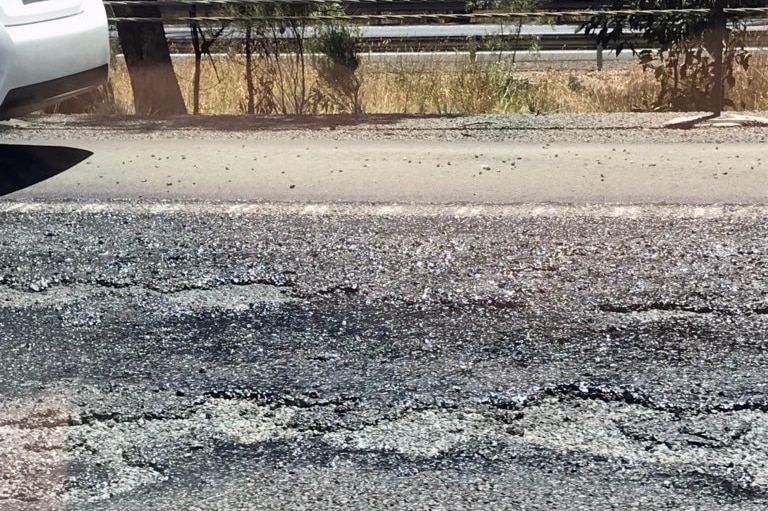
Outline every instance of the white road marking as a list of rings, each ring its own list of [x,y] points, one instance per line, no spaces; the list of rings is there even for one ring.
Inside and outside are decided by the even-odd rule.
[[[328,213],[328,206],[326,205],[310,204],[305,206],[301,213],[301,214],[306,215],[322,215]]]
[[[0,201],[0,214],[27,213],[34,212],[54,214],[97,214],[102,213],[162,215],[197,214],[257,216],[287,215],[389,216],[442,217],[557,217],[632,218],[709,219],[726,218],[749,219],[768,219],[768,205],[733,206],[641,205],[620,206],[608,204],[602,205],[538,205],[534,204],[481,206],[430,205],[418,204],[400,205],[344,204],[329,203],[325,204],[271,203],[246,204],[227,202],[194,202],[154,203],[104,202],[77,203],[61,201],[36,202],[32,201]]]
[[[393,206],[380,206],[377,210],[377,215],[382,216],[398,216],[402,214],[402,209],[400,206],[396,206],[392,205]]]

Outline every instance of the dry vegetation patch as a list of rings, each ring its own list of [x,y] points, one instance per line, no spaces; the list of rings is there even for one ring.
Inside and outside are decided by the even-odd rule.
[[[562,70],[524,71],[505,61],[483,64],[441,62],[417,63],[404,61],[384,64],[363,63],[358,71],[361,84],[362,110],[367,113],[458,113],[551,112],[580,113],[648,111],[660,88],[651,74],[634,65],[619,70],[589,71]],[[244,66],[238,56],[215,56],[204,64],[201,85],[201,114],[237,114],[246,112],[247,94]],[[768,110],[768,57],[754,58],[749,71],[739,73],[736,85],[728,94],[740,110]],[[317,88],[317,74],[310,59],[306,78],[308,113],[334,113],[338,111],[337,103],[326,100],[333,92]],[[114,111],[122,113],[132,113],[130,82],[124,64],[119,60],[113,67]],[[193,59],[177,59],[174,65],[187,105],[192,105],[193,78]],[[296,90],[295,84],[283,83],[273,79],[271,89],[260,94],[272,94],[274,100],[287,91]],[[286,110],[266,113],[293,113],[289,104]]]

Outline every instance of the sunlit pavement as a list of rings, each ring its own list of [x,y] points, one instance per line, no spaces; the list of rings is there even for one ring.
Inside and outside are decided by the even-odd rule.
[[[8,198],[39,199],[130,199],[174,200],[420,203],[474,203],[497,204],[522,203],[681,203],[688,204],[737,203],[764,203],[768,197],[768,161],[763,144],[704,145],[700,144],[545,144],[463,141],[301,141],[267,140],[246,142],[206,140],[197,142],[165,140],[153,141],[114,140],[77,143],[95,154],[77,166]]]

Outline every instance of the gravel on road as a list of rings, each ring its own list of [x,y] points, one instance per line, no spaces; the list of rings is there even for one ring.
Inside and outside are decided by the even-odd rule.
[[[164,119],[131,116],[57,115],[31,116],[24,119],[0,123],[0,140],[22,141],[40,138],[51,140],[100,140],[117,137],[140,140],[161,139],[226,139],[249,140],[278,139],[361,140],[456,140],[501,141],[528,143],[705,143],[709,144],[742,143],[761,143],[768,140],[768,127],[708,128],[687,130],[662,128],[665,122],[680,117],[680,113],[616,113],[612,114],[508,114],[444,115],[390,114],[306,116],[183,116]],[[754,115],[766,117],[766,113],[755,111]]]

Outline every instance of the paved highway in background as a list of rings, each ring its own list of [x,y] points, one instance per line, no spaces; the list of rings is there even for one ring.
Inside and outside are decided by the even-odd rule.
[[[673,131],[658,129],[666,115],[552,116],[538,116],[206,118],[142,119],[43,117],[1,124],[0,281],[0,506],[4,510],[409,510],[635,510],[762,511],[768,507],[768,392],[766,379],[768,316],[768,166],[763,149],[768,129]]]
[[[405,37],[418,38],[471,37],[478,36],[482,37],[503,35],[518,34],[518,29],[521,36],[568,35],[576,33],[579,29],[579,25],[538,24],[526,24],[522,25],[503,23],[497,24],[464,24],[400,25],[362,26],[356,27],[361,38],[401,38]],[[189,38],[189,29],[185,27],[179,27],[167,26],[166,31],[168,39],[181,39],[185,40]],[[230,29],[224,33],[226,37],[242,37],[242,31],[235,29]],[[312,27],[307,27],[307,36],[311,36],[314,32]]]
[[[448,24],[434,25],[393,25],[356,27],[365,47],[362,55],[365,60],[372,62],[451,62],[455,61],[466,62],[471,57],[467,50],[470,44],[478,44],[478,50],[475,55],[477,62],[492,62],[498,59],[512,60],[523,66],[545,67],[554,65],[578,68],[615,67],[636,61],[631,51],[625,51],[618,55],[610,51],[602,52],[599,65],[594,37],[585,35],[578,24]],[[751,34],[750,51],[754,54],[763,54],[768,43],[765,35],[766,24],[754,23],[748,29]],[[189,41],[189,28],[168,26],[165,31],[169,40],[179,43]],[[504,38],[504,45],[515,47],[512,51],[494,50],[493,38]],[[240,29],[227,29],[222,36],[226,39],[235,39],[244,37]],[[638,37],[634,41],[638,49],[648,46]],[[313,27],[306,27],[307,36],[313,35]]]

